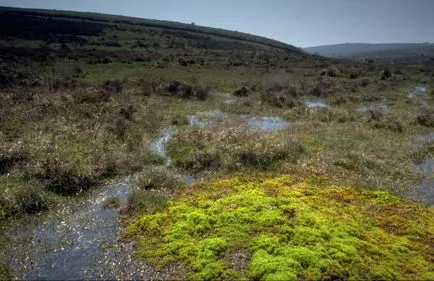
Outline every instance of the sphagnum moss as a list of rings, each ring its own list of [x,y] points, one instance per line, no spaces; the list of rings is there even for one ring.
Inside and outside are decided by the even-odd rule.
[[[265,180],[249,180],[238,178],[228,179],[195,186],[184,191],[182,198],[177,201],[171,201],[163,211],[151,214],[144,214],[129,226],[128,232],[140,238],[140,256],[159,267],[180,260],[190,267],[190,279],[243,278],[273,280],[369,279],[434,280],[432,241],[434,237],[434,210],[401,199],[382,191],[359,190],[346,186],[319,187],[305,182],[297,182],[288,176]],[[247,272],[237,272],[227,260],[227,255],[241,248],[247,250],[251,260]]]

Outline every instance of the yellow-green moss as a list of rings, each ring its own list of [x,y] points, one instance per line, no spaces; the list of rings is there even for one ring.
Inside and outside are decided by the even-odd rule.
[[[129,226],[129,233],[140,237],[140,255],[158,267],[180,260],[189,266],[192,279],[211,279],[232,277],[271,280],[287,280],[304,279],[309,280],[332,279],[434,279],[434,254],[432,250],[434,235],[434,210],[398,198],[382,191],[369,191],[337,186],[320,187],[303,182],[296,182],[289,176],[265,180],[252,180],[235,178],[198,185],[185,191],[180,201],[171,201],[166,209],[154,214],[145,214]],[[251,261],[247,272],[237,272],[228,261],[227,254],[241,248],[245,249],[250,253]]]

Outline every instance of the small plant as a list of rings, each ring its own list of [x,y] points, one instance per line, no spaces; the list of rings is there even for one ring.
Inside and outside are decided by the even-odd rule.
[[[383,80],[387,80],[392,77],[392,74],[389,69],[384,69],[381,73],[380,77],[382,81]]]
[[[181,176],[174,174],[174,172],[167,169],[163,167],[155,167],[144,170],[140,175],[137,180],[137,184],[140,189],[147,190],[165,190],[183,187],[186,183]]]
[[[106,209],[115,209],[120,207],[121,206],[121,202],[119,198],[115,196],[110,197],[106,198],[103,203],[103,207]]]
[[[127,202],[127,206],[124,211],[134,214],[150,213],[151,214],[162,210],[168,206],[168,201],[166,197],[156,192],[152,191],[139,189],[140,190],[134,190],[129,196]]]

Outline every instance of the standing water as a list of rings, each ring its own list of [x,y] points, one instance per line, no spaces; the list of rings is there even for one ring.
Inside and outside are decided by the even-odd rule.
[[[126,201],[133,188],[127,182],[114,185],[110,185],[101,191],[92,191],[83,198],[77,198],[64,204],[57,209],[31,218],[33,222],[12,228],[7,234],[10,240],[8,252],[11,258],[10,265],[17,279],[180,279],[184,278],[185,269],[179,263],[159,272],[135,258],[133,245],[119,240],[122,229],[121,220],[118,210],[111,208],[105,208],[104,204],[107,199],[115,197],[122,202]],[[238,117],[231,118],[251,128],[269,132],[274,132],[288,127],[288,122],[279,117]],[[228,115],[220,111],[201,112],[189,117],[190,126],[202,128],[222,123],[227,121]],[[170,165],[170,160],[167,156],[166,145],[175,132],[175,128],[171,127],[165,130],[159,138],[152,142],[150,147],[153,152],[166,159],[166,165]],[[191,176],[184,176],[185,180],[190,183],[198,180]]]

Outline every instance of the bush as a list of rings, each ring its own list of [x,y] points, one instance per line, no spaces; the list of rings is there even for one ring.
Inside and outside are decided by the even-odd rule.
[[[191,86],[191,85],[184,84],[176,80],[171,82],[166,86],[166,91],[172,96],[180,95],[183,98],[197,98],[198,100],[202,100],[202,101],[207,99],[209,93],[209,89],[206,87],[198,85]]]
[[[416,118],[417,123],[423,126],[428,127],[434,127],[434,111],[430,111],[432,112],[427,112],[420,115]]]
[[[335,67],[330,67],[327,71],[327,75],[330,77],[339,77],[341,74],[339,70]]]
[[[300,104],[296,99],[297,95],[298,96],[296,88],[281,80],[276,80],[272,81],[268,81],[263,87],[263,92],[261,95],[261,99],[263,103],[267,103],[274,106],[281,107],[287,107],[292,108]]]
[[[389,69],[386,69],[382,71],[380,76],[381,80],[387,80],[392,77],[392,74]]]
[[[172,125],[179,126],[188,125],[189,123],[189,121],[187,117],[185,116],[179,115],[175,115],[177,116],[174,116],[171,122]]]
[[[358,77],[358,73],[352,72],[350,75],[350,79],[357,79]]]
[[[140,91],[141,95],[146,96],[151,96],[154,92],[154,87],[153,83],[147,80],[143,79],[142,78],[139,82]]]
[[[203,101],[207,99],[209,94],[209,89],[205,87],[201,86],[196,86],[194,90],[195,91],[194,94],[195,97],[200,100]]]
[[[99,88],[102,88],[100,89],[109,93],[122,93],[123,89],[122,82],[121,82],[118,80],[108,80],[103,83],[103,85]]]
[[[286,95],[281,93],[275,93],[267,92],[269,93],[265,93],[261,94],[261,97],[262,103],[266,103],[273,106],[281,107],[281,108],[285,107],[292,108],[296,106],[301,104],[301,103],[291,96]]]
[[[245,87],[244,86],[240,88],[233,92],[233,95],[239,97],[245,97],[249,96],[249,90]]]
[[[333,92],[335,87],[331,82],[323,81],[318,81],[314,87],[309,91],[309,94],[313,96],[323,98],[327,97]]]

